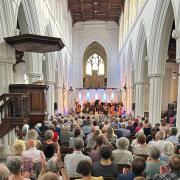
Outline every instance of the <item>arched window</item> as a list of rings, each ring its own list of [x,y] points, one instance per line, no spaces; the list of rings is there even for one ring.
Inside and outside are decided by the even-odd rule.
[[[92,71],[95,70],[96,70],[98,71],[98,75],[104,75],[104,62],[100,55],[99,55],[96,53],[93,54],[93,55],[88,58],[86,65],[86,74],[88,75],[92,75]]]

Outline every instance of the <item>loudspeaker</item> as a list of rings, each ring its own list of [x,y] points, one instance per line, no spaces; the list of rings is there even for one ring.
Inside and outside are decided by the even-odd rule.
[[[57,109],[57,102],[55,102],[54,105],[54,111],[58,110]]]
[[[132,103],[132,110],[135,111],[135,103]]]

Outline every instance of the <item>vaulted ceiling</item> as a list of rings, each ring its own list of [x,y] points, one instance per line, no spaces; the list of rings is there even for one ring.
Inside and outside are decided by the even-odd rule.
[[[115,21],[118,25],[120,15],[123,10],[125,0],[68,0],[68,6],[72,16],[73,24],[77,22],[81,22],[93,20],[108,21]]]

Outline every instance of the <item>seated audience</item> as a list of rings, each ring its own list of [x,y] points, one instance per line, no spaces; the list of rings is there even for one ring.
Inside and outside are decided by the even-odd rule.
[[[171,142],[175,145],[178,145],[179,143],[178,136],[177,138],[178,129],[175,127],[171,127],[170,132],[170,137],[166,138],[166,141],[170,141]]]
[[[114,133],[114,132],[113,128],[109,126],[108,128],[107,126],[107,129],[106,136],[109,142],[113,144],[117,143],[116,142],[117,137]]]
[[[118,174],[118,169],[116,164],[112,163],[110,159],[112,154],[111,148],[107,145],[105,145],[101,147],[100,152],[101,160],[94,163],[93,166],[92,174],[95,176],[112,177],[116,178]]]
[[[128,137],[127,138],[131,136],[131,134],[130,130],[126,129],[126,125],[125,124],[121,124],[121,128],[120,129],[122,132],[124,137]]]
[[[131,152],[127,150],[130,144],[128,139],[126,137],[122,137],[117,141],[116,145],[118,149],[112,151],[112,158],[114,163],[117,164],[124,164],[131,165],[133,158],[132,159],[132,154]]]
[[[92,136],[88,136],[87,141],[87,148],[92,148],[93,149],[95,147],[96,143],[96,139],[99,134],[100,136],[101,131],[98,129],[99,130],[95,130],[91,135]],[[90,134],[89,133],[89,135],[90,135]]]
[[[82,152],[83,146],[84,148],[84,143],[83,139],[79,138],[75,138],[74,141],[74,152],[71,154],[67,154],[64,158],[65,167],[66,167],[68,175],[71,177],[78,177],[81,175],[76,172],[77,164],[82,160],[87,160],[91,162],[92,162],[90,157],[89,156],[85,156]]]
[[[157,147],[153,146],[152,148],[151,146],[150,152],[150,156],[147,161],[146,164],[146,168],[145,173],[147,178],[152,179],[155,175],[160,173],[160,166],[166,165],[166,163],[162,161],[159,160],[160,156],[160,151]]]
[[[170,157],[174,154],[175,150],[173,143],[169,142],[170,141],[165,141],[165,143],[163,145],[162,152],[160,158],[160,160],[165,162],[168,163]]]
[[[114,132],[117,137],[118,138],[123,137],[123,134],[121,130],[119,129],[117,124],[114,124]]]
[[[54,135],[52,131],[51,130],[47,130],[45,133],[45,137],[46,141],[44,142],[43,143],[43,150],[44,154],[47,159],[47,160],[51,158],[57,151],[58,147],[57,146],[57,141],[56,143],[54,142],[53,141]]]
[[[154,180],[176,180],[180,179],[180,157],[178,155],[175,155],[171,156],[171,157],[168,164],[168,169],[167,166],[161,166],[160,170],[160,174],[155,175],[153,179]]]
[[[29,180],[29,179],[24,177],[22,173],[21,168],[23,164],[23,162],[20,156],[11,156],[7,158],[7,166],[11,174],[9,175],[9,179],[7,180]]]
[[[163,152],[163,146],[166,141],[165,140],[166,135],[164,131],[162,130],[161,130],[157,132],[155,136],[156,140],[157,141],[152,141],[150,144],[151,148],[153,146],[157,146],[155,147],[159,148],[160,152]]]
[[[102,145],[105,145],[107,140],[106,141],[106,137],[102,134],[100,135],[98,135],[96,139],[96,147],[93,151],[92,149],[89,155],[91,158],[93,163],[100,160],[101,158],[100,154],[99,153],[100,147],[101,149]]]
[[[150,149],[148,145],[146,143],[146,136],[144,134],[140,134],[139,136],[138,134],[138,144],[134,146],[134,147],[133,151],[134,155],[141,155],[139,154],[148,155],[149,153],[149,149]]]
[[[80,161],[77,166],[77,173],[81,174],[82,176],[82,180],[103,180],[103,177],[102,176],[98,177],[95,177],[91,176],[92,164],[90,161],[84,160],[82,161]]]
[[[144,177],[144,172],[146,167],[146,163],[144,159],[144,158],[138,156],[136,157],[135,157],[133,161],[131,166],[131,170],[130,170],[127,169],[123,170],[127,172],[124,172],[124,174],[120,174],[117,179],[118,180],[134,180],[135,177]]]

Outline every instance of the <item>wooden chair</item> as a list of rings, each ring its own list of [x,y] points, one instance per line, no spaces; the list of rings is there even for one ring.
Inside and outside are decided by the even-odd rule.
[[[130,165],[126,164],[117,164],[118,170],[121,174],[122,173],[124,168],[130,168]]]

